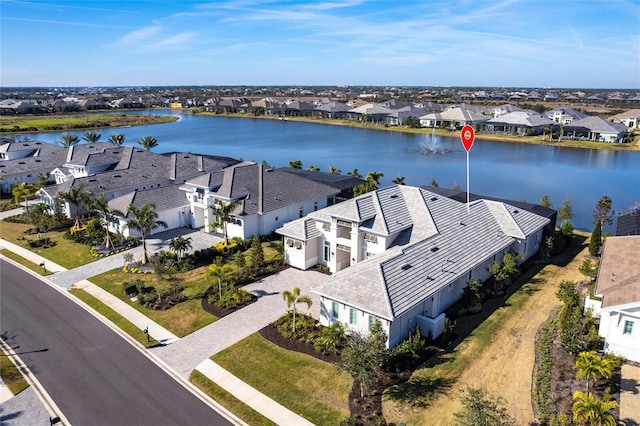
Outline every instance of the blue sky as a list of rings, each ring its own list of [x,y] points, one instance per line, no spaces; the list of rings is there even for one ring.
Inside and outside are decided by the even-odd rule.
[[[301,85],[459,86],[589,88],[640,88],[640,0],[540,0],[366,1],[354,0],[300,1],[238,0],[205,2],[160,0],[104,1],[1,0],[0,7],[0,85],[5,86],[117,86],[146,85]]]

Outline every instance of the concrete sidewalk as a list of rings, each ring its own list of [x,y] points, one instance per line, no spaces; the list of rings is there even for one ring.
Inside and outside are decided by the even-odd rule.
[[[0,239],[0,248],[4,248],[38,265],[44,263],[46,270],[51,272],[56,273],[67,271],[67,269],[33,252],[18,245],[3,239]]]

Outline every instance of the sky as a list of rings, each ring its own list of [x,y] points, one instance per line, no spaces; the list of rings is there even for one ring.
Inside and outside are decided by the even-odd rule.
[[[251,0],[210,1],[136,0],[122,1],[0,0],[0,86],[63,87],[195,85],[304,86],[442,86],[640,89],[640,0],[419,0],[337,0],[315,1]]]

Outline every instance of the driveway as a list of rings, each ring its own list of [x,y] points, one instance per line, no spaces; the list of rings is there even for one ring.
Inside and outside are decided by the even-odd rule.
[[[620,425],[631,426],[636,426],[640,424],[640,366],[626,363],[622,365],[621,376],[620,405]]]
[[[281,295],[282,291],[299,287],[302,294],[310,296],[314,302],[309,310],[305,305],[298,305],[298,311],[304,313],[309,313],[318,319],[320,297],[309,292],[309,288],[320,284],[331,277],[315,271],[301,271],[293,268],[289,268],[283,271],[260,280],[244,287],[244,289],[258,296],[258,300],[252,304],[220,319],[213,323],[182,338],[178,341],[166,346],[150,349],[153,353],[175,369],[179,374],[186,377],[204,360],[259,330],[278,318],[286,312],[287,306]]]

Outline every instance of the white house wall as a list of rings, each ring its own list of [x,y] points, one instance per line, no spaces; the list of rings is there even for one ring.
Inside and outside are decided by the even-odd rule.
[[[611,311],[604,309],[601,315],[599,331],[599,335],[605,338],[605,351],[608,353],[613,353],[635,362],[640,362],[640,307],[622,311]],[[633,326],[631,334],[624,335],[625,323],[628,321],[632,322]]]
[[[353,332],[357,332],[364,336],[368,335],[370,331],[370,318],[371,316],[380,321],[383,329],[388,337],[390,332],[389,328],[390,324],[387,320],[375,316],[369,313],[347,305],[338,302],[338,317],[333,317],[333,301],[321,297],[320,316],[320,323],[326,327],[336,322],[342,323],[346,330],[350,330]],[[350,323],[351,308],[355,310],[356,324],[354,325]]]

